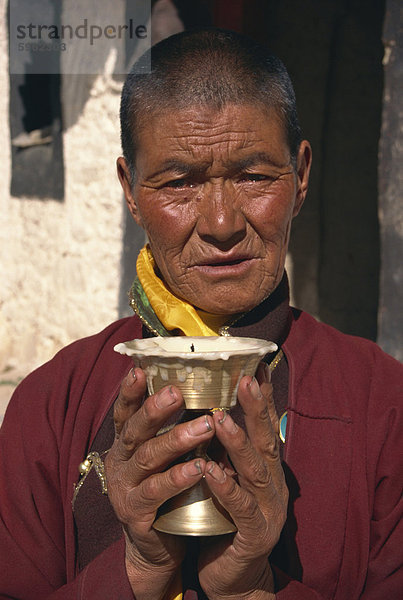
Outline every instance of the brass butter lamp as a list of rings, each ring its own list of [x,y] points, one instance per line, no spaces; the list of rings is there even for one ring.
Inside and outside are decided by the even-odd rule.
[[[145,371],[149,395],[154,394],[165,386],[173,385],[179,388],[183,396],[185,404],[185,421],[194,418],[201,413],[208,413],[218,409],[227,410],[236,405],[238,385],[244,375],[254,375],[261,359],[278,348],[275,343],[253,338],[229,337],[196,337],[176,336],[174,337],[156,337],[130,341],[116,345],[114,349],[118,352],[132,357],[135,365]],[[205,536],[220,535],[235,532],[236,528],[231,518],[215,497],[211,493],[203,477],[200,482],[166,502],[160,508],[153,526],[157,530],[167,533],[181,535]],[[208,460],[206,453],[206,445],[202,444],[196,448],[191,457],[202,457]]]

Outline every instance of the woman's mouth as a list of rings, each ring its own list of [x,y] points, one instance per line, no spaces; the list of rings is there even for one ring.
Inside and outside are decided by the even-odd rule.
[[[217,259],[207,262],[196,264],[194,268],[210,276],[238,276],[249,270],[253,261],[257,259],[247,257],[240,257],[227,260],[223,258]]]

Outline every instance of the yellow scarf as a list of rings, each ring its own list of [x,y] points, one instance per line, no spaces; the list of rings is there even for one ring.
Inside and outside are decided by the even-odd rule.
[[[179,329],[185,336],[214,336],[218,335],[219,328],[229,319],[228,315],[214,315],[197,309],[186,301],[180,299],[170,292],[163,282],[155,273],[155,261],[148,244],[141,249],[136,263],[137,275],[145,293],[157,317],[167,330]]]

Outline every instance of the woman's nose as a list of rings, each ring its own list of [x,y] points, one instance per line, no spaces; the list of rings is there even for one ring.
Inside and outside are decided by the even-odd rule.
[[[197,230],[200,237],[205,241],[221,247],[224,246],[232,247],[244,237],[246,232],[246,222],[245,217],[240,208],[240,203],[236,192],[233,188],[232,184],[228,182],[218,182],[216,183],[209,183],[204,186],[203,193],[203,197],[199,199],[198,207],[199,212],[197,224]]]

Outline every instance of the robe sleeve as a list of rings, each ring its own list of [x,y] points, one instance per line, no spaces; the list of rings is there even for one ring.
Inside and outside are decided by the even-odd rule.
[[[403,587],[403,445],[402,439],[403,427],[403,413],[402,409],[403,393],[403,369],[397,370],[391,360],[378,360],[375,365],[372,383],[368,414],[367,445],[367,465],[373,465],[373,469],[368,471],[369,488],[374,490],[370,503],[370,546],[366,581],[362,596],[362,600],[376,600],[380,598],[401,598]]]
[[[65,503],[59,466],[59,446],[57,424],[53,418],[48,404],[36,401],[41,386],[30,385],[31,378],[21,384],[10,401],[0,433],[0,598],[24,600],[79,600],[135,600],[127,577],[125,567],[123,538],[104,551],[74,579],[68,582],[66,563],[66,545],[75,543],[73,538],[66,543]]]
[[[362,588],[354,593],[354,597],[363,600],[397,599],[402,597],[403,583],[403,447],[402,439],[403,425],[402,403],[403,397],[403,371],[400,365],[390,357],[377,351],[374,360],[373,370],[365,372],[370,381],[366,411],[362,411],[360,417],[366,424],[366,447],[360,450],[365,453],[366,475],[368,490],[368,512],[370,516],[366,571]],[[289,577],[275,567],[273,569],[278,590],[276,596],[277,600],[319,600],[323,597],[312,589]],[[363,551],[359,546],[345,549],[350,557]],[[337,594],[337,587],[334,598],[348,600],[345,595]]]
[[[73,598],[79,600],[135,600],[129,583],[126,574],[124,558],[125,550],[125,542],[123,536],[122,539],[112,545],[102,553],[81,571],[80,575],[72,582],[64,586],[49,596],[46,600],[70,600]]]

